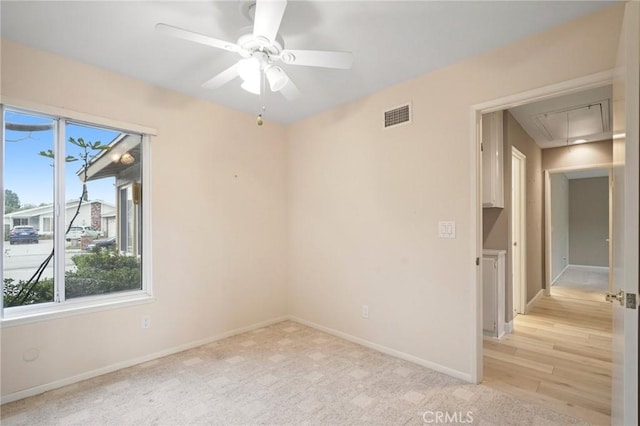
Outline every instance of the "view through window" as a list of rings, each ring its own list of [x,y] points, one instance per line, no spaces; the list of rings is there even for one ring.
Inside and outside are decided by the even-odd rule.
[[[3,275],[3,308],[61,303],[67,300],[141,290],[143,286],[141,265],[142,207],[142,136],[101,127],[33,113],[5,108],[3,112],[4,128],[4,154],[2,167],[4,208]]]

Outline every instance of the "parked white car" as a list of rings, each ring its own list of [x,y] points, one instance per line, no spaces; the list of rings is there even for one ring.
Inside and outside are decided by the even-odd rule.
[[[85,236],[87,236],[93,239],[103,236],[103,232],[96,230],[89,226],[72,226],[69,230],[66,235],[66,240],[69,241],[74,240],[78,240]]]

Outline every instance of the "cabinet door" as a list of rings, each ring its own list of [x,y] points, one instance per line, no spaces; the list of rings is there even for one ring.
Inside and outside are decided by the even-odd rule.
[[[497,266],[497,260],[494,258],[483,258],[483,328],[486,332],[490,332],[493,336],[496,332],[497,314],[497,287],[498,283]]]
[[[493,207],[504,208],[503,171],[503,111],[499,111],[482,115],[482,137],[483,149],[482,153],[483,167],[483,207],[488,208]]]

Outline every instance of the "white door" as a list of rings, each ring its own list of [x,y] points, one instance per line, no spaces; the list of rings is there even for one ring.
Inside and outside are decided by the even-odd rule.
[[[622,305],[613,299],[613,368],[612,399],[612,423],[616,425],[638,425],[638,310],[627,305],[626,295],[637,298],[638,288],[638,230],[639,166],[640,64],[640,2],[628,2],[625,7],[624,25],[620,38],[617,61],[617,70],[613,92],[613,121],[614,135],[613,158],[614,193],[613,206],[614,221],[613,244],[614,290],[622,290]]]
[[[524,313],[526,304],[526,219],[525,215],[526,209],[526,156],[514,147],[512,147],[512,197],[511,201],[512,221],[512,274],[513,296],[513,315]]]

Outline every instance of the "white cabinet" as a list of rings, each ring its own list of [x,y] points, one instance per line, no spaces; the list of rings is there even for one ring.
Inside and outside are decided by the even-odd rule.
[[[505,250],[483,250],[483,331],[484,335],[499,338],[503,336],[505,331]]]
[[[482,115],[482,141],[483,147],[482,156],[483,178],[483,207],[488,208],[495,207],[500,208],[504,208],[503,148],[503,111],[499,111]]]

